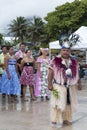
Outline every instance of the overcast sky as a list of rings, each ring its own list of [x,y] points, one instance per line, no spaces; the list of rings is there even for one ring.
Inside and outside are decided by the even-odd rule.
[[[26,17],[37,16],[44,18],[47,14],[47,13],[51,12],[55,10],[55,6],[56,7],[59,5],[61,5],[67,2],[71,2],[75,0],[0,0],[0,33],[7,29],[7,25],[14,19],[16,19],[16,17],[22,16]]]

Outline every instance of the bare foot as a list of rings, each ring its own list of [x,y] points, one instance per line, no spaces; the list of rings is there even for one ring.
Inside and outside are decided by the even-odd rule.
[[[32,97],[31,100],[35,101],[37,99],[34,97]]]
[[[70,125],[72,124],[72,122],[65,120],[64,119],[63,124]]]

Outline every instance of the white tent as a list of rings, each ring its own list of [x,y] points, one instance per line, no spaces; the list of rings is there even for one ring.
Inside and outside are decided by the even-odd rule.
[[[59,44],[59,40],[52,42],[49,43],[49,49],[60,49],[61,47]]]
[[[72,49],[87,49],[87,27],[83,26],[82,25],[79,29],[74,32],[74,34],[78,34],[80,37],[80,41],[76,43],[78,44],[74,46],[73,45]],[[59,45],[59,41],[57,40],[58,41],[50,42],[49,45],[49,49],[59,49],[62,47]]]
[[[85,26],[81,26],[79,29],[74,32],[74,34],[78,34],[80,38],[80,39],[79,43],[78,41],[76,45],[71,48],[75,50],[85,49],[86,51],[86,64],[87,62],[87,27]],[[59,45],[59,41],[57,40],[58,41],[50,42],[49,44],[50,56],[51,54],[51,49],[59,49],[62,47]]]
[[[59,40],[52,42],[49,43],[49,56],[51,60],[51,49],[60,49],[61,47],[59,44]]]
[[[74,33],[79,35],[80,39],[79,43],[78,41],[76,45],[71,48],[74,49],[85,49],[86,51],[86,65],[87,63],[87,27],[85,26],[81,26],[79,29],[74,32]]]
[[[76,45],[71,48],[74,49],[87,49],[87,27],[83,26],[82,25],[79,29],[74,32],[74,34],[78,34],[80,38],[80,39],[79,43],[78,41]]]

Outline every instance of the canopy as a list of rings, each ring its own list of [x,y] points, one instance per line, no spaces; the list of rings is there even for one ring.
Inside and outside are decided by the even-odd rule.
[[[74,32],[74,33],[79,35],[80,36],[80,40],[79,43],[78,41],[76,45],[71,48],[74,49],[87,49],[87,27],[83,26],[82,25],[79,29]],[[50,42],[49,45],[49,49],[59,49],[62,47],[59,45],[59,41],[57,40],[58,41]]]
[[[78,43],[71,48],[74,50],[80,50],[85,49],[86,51],[86,64],[87,62],[87,27],[85,26],[81,26],[79,29],[74,32],[74,34],[78,34],[80,38],[80,40],[81,41],[77,42]],[[59,41],[57,40],[58,41],[50,42],[49,44],[50,56],[51,58],[51,49],[59,49],[62,47],[59,45]]]
[[[60,49],[61,47],[59,44],[59,40],[52,42],[49,43],[49,49]]]
[[[74,32],[74,34],[78,34],[80,38],[80,39],[79,43],[78,41],[76,45],[71,48],[74,49],[87,49],[87,27],[85,26],[81,26],[79,29]]]

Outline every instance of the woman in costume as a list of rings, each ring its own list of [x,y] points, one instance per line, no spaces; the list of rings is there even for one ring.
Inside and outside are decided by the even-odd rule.
[[[16,98],[19,94],[20,96],[20,85],[18,77],[17,71],[16,67],[17,69],[17,62],[16,58],[14,54],[14,50],[12,46],[8,47],[8,52],[6,56],[5,57],[5,68],[2,75],[1,84],[1,90],[2,94],[4,94],[8,95],[8,99],[10,100],[10,95],[13,95],[15,101],[16,99]]]
[[[36,81],[35,91],[35,95],[36,97],[40,96],[42,101],[43,100],[45,96],[47,101],[48,100],[49,100],[48,94],[49,96],[48,83],[48,69],[49,61],[50,61],[48,57],[48,48],[40,48],[40,56],[38,57],[36,62],[37,66]]]
[[[35,100],[34,93],[34,82],[35,84],[34,79],[34,66],[35,62],[34,58],[31,57],[31,51],[29,50],[27,50],[26,55],[25,59],[24,57],[21,63],[21,68],[22,74],[21,72],[20,82],[23,86],[23,100],[26,101],[27,101],[26,96],[26,89],[28,85],[29,85],[31,97],[31,100]]]

